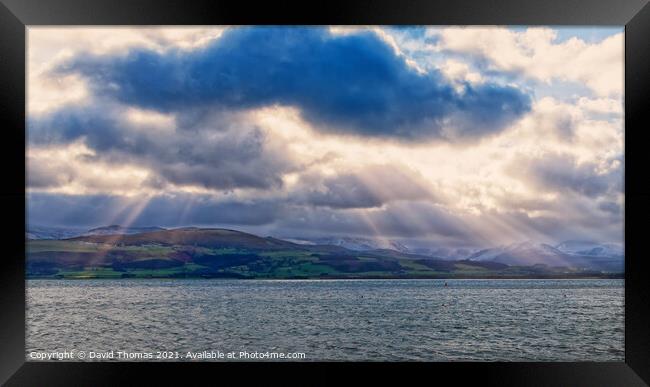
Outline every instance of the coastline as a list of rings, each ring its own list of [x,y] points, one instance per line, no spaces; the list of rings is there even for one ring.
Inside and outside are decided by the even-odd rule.
[[[559,275],[553,276],[549,275],[531,276],[446,276],[442,277],[438,276],[331,276],[309,277],[251,277],[205,276],[188,276],[184,277],[176,276],[156,276],[122,277],[56,277],[36,276],[26,277],[25,280],[59,280],[63,281],[102,280],[145,280],[156,279],[179,280],[187,280],[191,279],[196,280],[257,280],[272,281],[276,280],[291,281],[309,280],[314,281],[341,280],[590,280],[625,279],[625,273],[613,273],[598,275],[590,274],[569,276],[565,275]]]

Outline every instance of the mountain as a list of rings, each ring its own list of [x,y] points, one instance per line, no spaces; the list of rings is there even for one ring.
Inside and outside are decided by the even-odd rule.
[[[298,239],[290,239],[291,241],[295,241],[297,243],[308,244],[327,245],[338,246],[355,251],[361,251],[382,250],[386,249],[393,250],[404,253],[409,253],[410,251],[406,246],[398,242],[384,239],[377,239],[358,237],[330,237],[326,238]]]
[[[159,227],[125,227],[118,225],[110,225],[91,229],[82,234],[82,236],[103,235],[112,235],[135,234],[147,232],[161,231],[166,229]]]
[[[598,271],[572,268],[556,268],[545,266],[515,266],[486,258],[486,253],[473,260],[447,260],[389,249],[354,250],[338,245],[310,243],[305,244],[269,237],[263,237],[235,230],[212,228],[180,228],[148,231],[136,233],[85,235],[59,240],[31,240],[27,242],[27,275],[31,278],[219,278],[511,278],[542,278],[598,276],[608,275]],[[521,248],[509,250],[511,254],[523,254]]]
[[[521,242],[499,247],[481,250],[469,256],[467,260],[478,261],[491,261],[503,263],[511,265],[526,265],[545,264],[551,266],[562,266],[566,263],[567,255],[550,245],[546,244],[529,242]]]
[[[468,257],[474,253],[478,251],[478,249],[472,248],[459,248],[433,247],[409,247],[409,251],[414,254],[424,255],[429,256],[436,257],[440,257],[441,259],[456,260],[464,259]]]
[[[557,249],[565,253],[572,255],[601,257],[624,258],[624,253],[623,247],[621,244],[613,243],[601,243],[586,241],[579,241],[571,240],[560,243],[556,247]]]
[[[26,238],[31,240],[42,239],[52,240],[53,239],[62,239],[74,237],[83,234],[84,230],[79,228],[48,227],[46,226],[33,226],[31,224],[26,232]]]
[[[269,237],[265,238],[234,230],[225,229],[203,228],[188,227],[168,230],[164,229],[147,232],[124,234],[112,234],[86,235],[68,239],[72,241],[77,241],[122,246],[144,246],[148,245],[171,246],[189,246],[211,248],[277,249],[298,246],[293,243]]]
[[[477,250],[468,248],[455,248],[435,247],[406,245],[398,241],[386,239],[359,237],[342,237],[315,238],[283,238],[285,240],[304,245],[327,245],[340,246],[350,250],[359,251],[386,250],[394,250],[402,253],[426,256],[439,259],[458,260],[464,259]]]
[[[583,245],[567,243],[561,244],[557,247],[546,244],[527,241],[499,247],[481,250],[466,258],[470,261],[489,261],[519,266],[544,265],[554,267],[568,267],[607,271],[623,271],[623,255],[610,256],[606,255],[598,255],[594,253],[605,251],[604,249],[593,249],[585,250],[594,254],[587,254],[582,249]]]
[[[42,226],[35,226],[29,225],[26,234],[26,239],[39,240],[50,240],[67,239],[81,236],[102,235],[110,235],[133,234],[148,232],[165,230],[164,228],[158,227],[125,227],[118,225],[114,225],[95,228],[88,230],[81,228],[52,227]]]

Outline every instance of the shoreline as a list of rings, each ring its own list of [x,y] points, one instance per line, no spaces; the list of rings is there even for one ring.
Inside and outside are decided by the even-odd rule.
[[[73,281],[94,280],[150,280],[154,279],[165,280],[236,280],[246,281],[251,280],[274,281],[322,281],[335,280],[339,281],[344,280],[438,280],[442,281],[447,280],[596,280],[625,279],[625,274],[615,274],[598,276],[593,275],[577,276],[545,276],[523,277],[502,277],[498,276],[490,277],[401,277],[343,277],[331,276],[326,278],[322,277],[314,277],[300,278],[296,277],[276,278],[253,277],[249,278],[223,277],[165,277],[161,276],[141,277],[74,277],[63,278],[41,277],[26,277],[25,281],[42,280]]]

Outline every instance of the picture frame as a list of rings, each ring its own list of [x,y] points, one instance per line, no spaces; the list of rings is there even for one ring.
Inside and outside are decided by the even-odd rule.
[[[642,386],[650,383],[650,290],[646,282],[650,275],[648,261],[644,256],[644,225],[650,214],[650,191],[645,166],[650,164],[650,152],[644,149],[648,120],[650,44],[650,7],[645,0],[560,0],[426,1],[422,0],[297,2],[276,0],[272,2],[230,1],[154,1],[62,0],[0,0],[0,79],[1,121],[5,136],[2,157],[6,179],[2,186],[3,240],[6,249],[0,276],[0,380],[9,386],[40,385],[100,385],[131,384],[138,378],[150,384],[189,380],[199,376],[218,383],[225,380],[225,375],[243,380],[256,377],[261,382],[293,380],[301,384],[333,384],[348,380],[351,375],[359,380],[376,380],[403,382],[405,377],[416,373],[430,381],[452,380],[454,384],[477,383],[488,385]],[[625,25],[625,358],[625,362],[479,363],[475,362],[421,363],[130,363],[25,362],[25,175],[26,27],[32,25],[216,25],[220,24],[307,24],[311,25],[336,24],[511,25]],[[295,380],[295,370],[309,371],[308,376]]]

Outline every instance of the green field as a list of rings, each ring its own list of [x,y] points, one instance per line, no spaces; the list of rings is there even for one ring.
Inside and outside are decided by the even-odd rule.
[[[253,235],[230,230],[208,229],[169,230],[139,235],[118,236],[112,235],[82,237],[64,240],[31,240],[27,242],[27,277],[77,279],[100,278],[300,278],[505,278],[546,277],[550,278],[596,276],[602,274],[566,268],[530,267],[518,267],[469,261],[447,261],[430,257],[402,253],[390,250],[381,250],[358,252],[334,246],[299,245],[275,239],[261,238]]]

